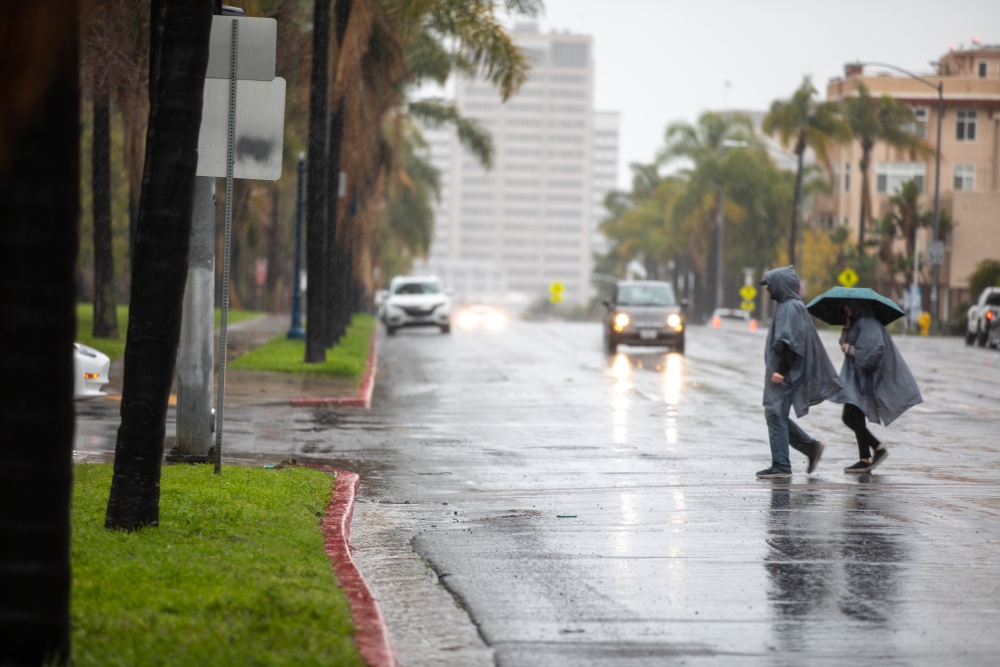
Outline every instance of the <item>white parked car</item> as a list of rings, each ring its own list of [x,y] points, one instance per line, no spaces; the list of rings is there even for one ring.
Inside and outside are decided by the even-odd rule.
[[[74,400],[86,399],[107,395],[100,389],[109,382],[108,376],[110,365],[110,358],[106,355],[99,351],[79,343],[74,343]]]
[[[380,309],[389,335],[393,335],[400,327],[439,327],[442,333],[450,333],[451,315],[451,300],[436,277],[411,277],[393,277]]]
[[[996,343],[990,342],[991,330],[995,325],[995,321],[1000,319],[1000,287],[987,287],[979,296],[978,300],[967,310],[967,325],[966,344],[971,345],[975,343],[982,347],[992,346]]]
[[[723,308],[718,308],[713,311],[712,316],[710,321],[713,328],[718,329],[723,327],[730,328],[734,325],[739,328],[744,328],[750,331],[756,331],[758,327],[758,323],[756,319],[752,318],[750,312],[739,309]]]

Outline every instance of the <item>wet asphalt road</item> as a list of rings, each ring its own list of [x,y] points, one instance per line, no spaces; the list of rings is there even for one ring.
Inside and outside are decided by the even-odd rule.
[[[752,473],[770,464],[761,399],[764,332],[689,329],[686,356],[626,347],[614,359],[602,355],[597,324],[514,324],[501,331],[406,332],[383,341],[373,409],[296,411],[278,404],[227,408],[227,452],[240,459],[270,460],[288,455],[356,470],[363,476],[352,536],[356,558],[378,598],[403,665],[842,665],[996,665],[1000,642],[1000,353],[964,347],[959,339],[897,339],[926,399],[888,429],[872,427],[891,452],[876,474],[848,477],[841,469],[857,460],[853,435],[839,422],[840,406],[818,405],[799,425],[829,445],[816,475],[805,475],[805,458],[793,451],[792,481],[757,481]],[[94,415],[80,417],[78,458],[96,456],[109,425]],[[835,366],[841,362],[834,334],[823,334]]]

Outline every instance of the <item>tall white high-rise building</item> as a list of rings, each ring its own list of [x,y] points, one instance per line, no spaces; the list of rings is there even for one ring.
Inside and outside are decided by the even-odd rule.
[[[495,299],[515,292],[530,298],[547,296],[552,282],[562,283],[567,303],[585,304],[591,293],[592,252],[604,250],[597,226],[603,215],[603,198],[616,181],[618,113],[593,111],[593,74],[592,45],[590,36],[553,33],[540,35],[532,26],[519,26],[513,36],[531,59],[533,70],[517,96],[502,104],[496,88],[486,81],[462,77],[455,82],[455,101],[463,114],[476,120],[492,132],[495,150],[494,168],[487,171],[459,143],[452,130],[425,130],[432,162],[442,171],[442,200],[436,208],[435,234],[428,262],[417,270],[436,273],[464,300]]]

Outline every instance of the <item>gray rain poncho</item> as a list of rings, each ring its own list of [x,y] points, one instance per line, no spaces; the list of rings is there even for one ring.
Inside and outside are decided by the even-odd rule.
[[[844,329],[840,341],[854,347],[854,355],[846,354],[840,374],[840,380],[843,387],[834,402],[854,405],[863,411],[870,422],[887,426],[909,408],[922,402],[920,391],[908,367],[894,343],[892,337],[871,313],[870,307],[863,301],[851,302],[851,326]]]
[[[811,321],[811,317],[799,296],[799,279],[793,268],[789,266],[772,270],[764,274],[764,280],[777,304],[768,334],[765,353],[766,372],[763,405],[769,411],[779,414],[786,412],[790,401],[798,418],[807,415],[810,406],[835,397],[841,388],[836,372]],[[782,384],[775,385],[770,382],[771,375],[777,371],[781,362],[781,343],[785,343],[795,356]]]

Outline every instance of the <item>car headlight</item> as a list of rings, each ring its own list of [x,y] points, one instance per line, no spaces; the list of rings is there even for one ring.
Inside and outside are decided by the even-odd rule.
[[[676,313],[673,313],[668,316],[666,321],[667,325],[673,328],[679,332],[682,328],[682,321],[680,315]]]
[[[463,312],[459,317],[459,326],[463,328],[470,329],[475,327],[478,323],[478,319],[474,313],[468,312]]]
[[[619,313],[615,315],[614,322],[614,326],[615,330],[620,332],[629,324],[630,320],[629,316],[625,313]]]

